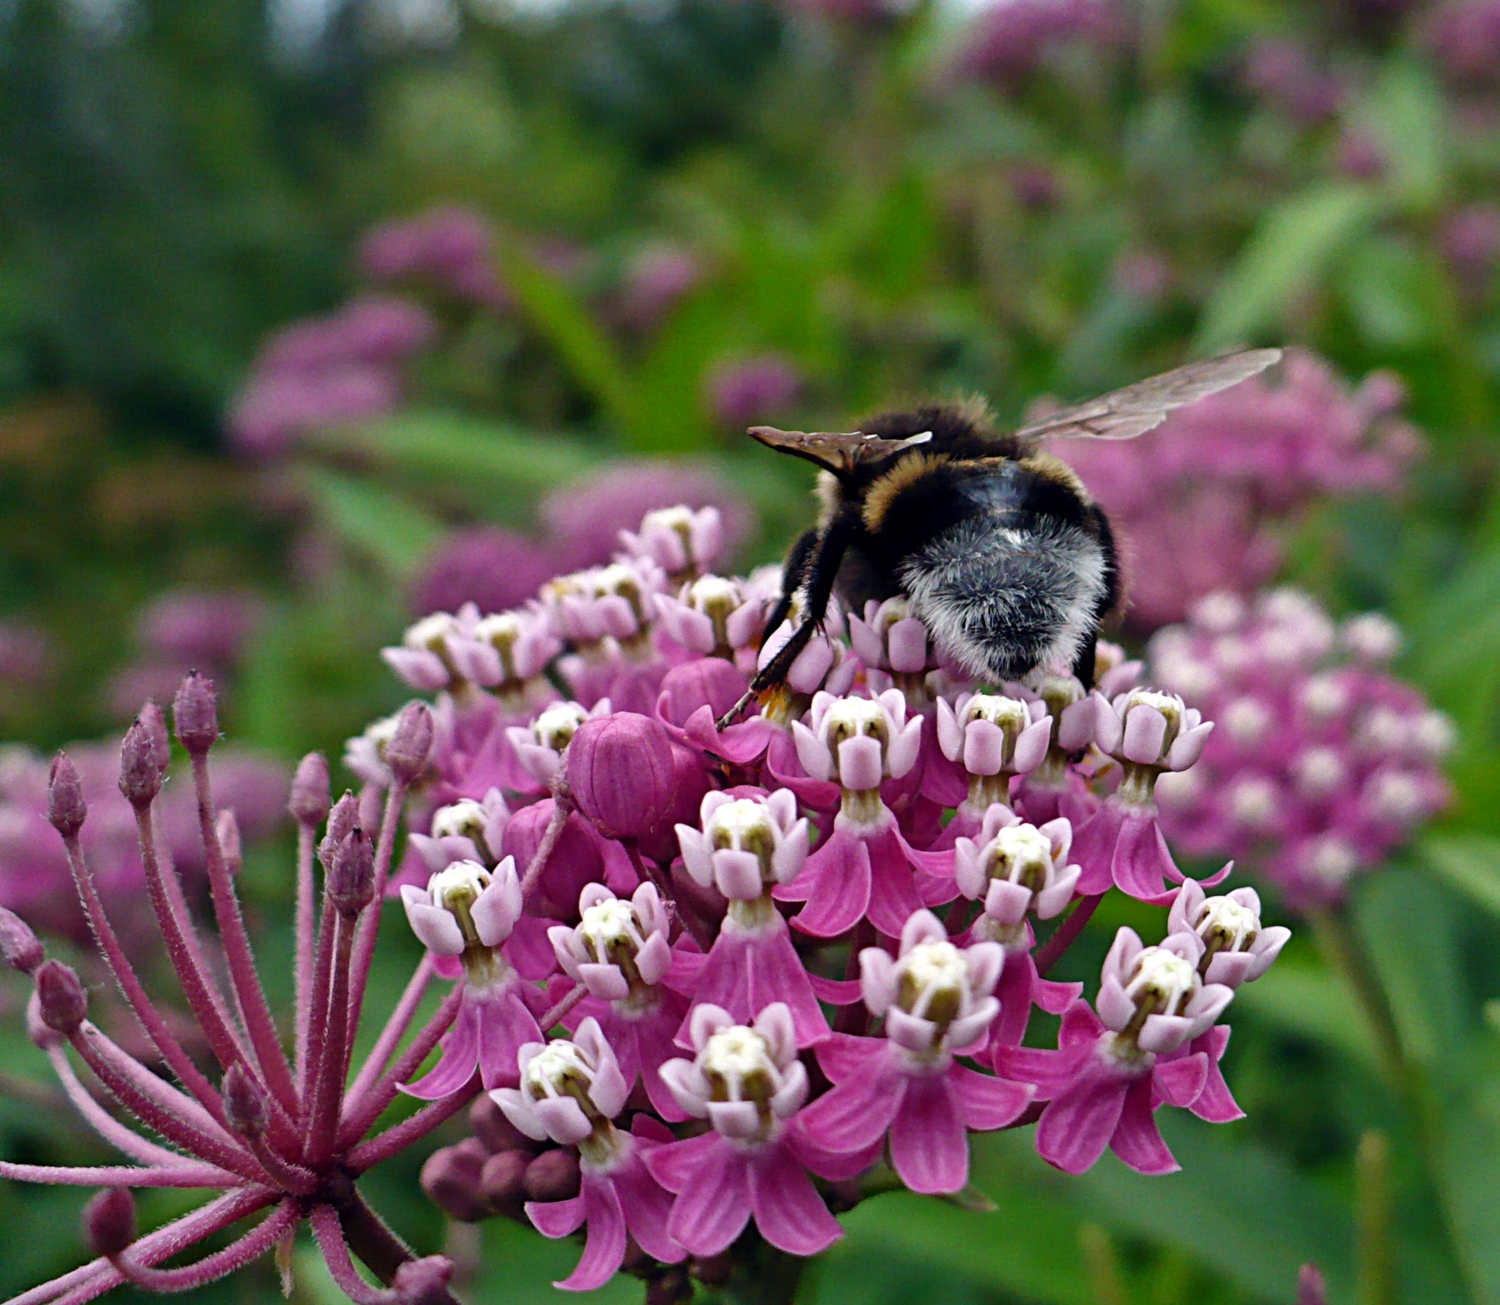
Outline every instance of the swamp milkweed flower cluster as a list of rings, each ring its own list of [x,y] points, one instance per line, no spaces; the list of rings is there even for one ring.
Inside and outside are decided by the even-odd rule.
[[[169,752],[160,715],[146,708],[122,748],[121,790],[134,811],[152,904],[190,1006],[218,1065],[217,1082],[177,1044],[120,950],[79,843],[85,806],[68,759],[54,764],[49,805],[100,947],[177,1085],[130,1059],[88,1021],[83,989],[15,916],[4,916],[6,956],[36,981],[32,1028],[81,1111],[134,1164],[62,1171],[6,1163],[0,1175],[101,1186],[85,1222],[95,1261],[24,1297],[26,1305],[78,1304],[123,1281],[166,1291],[208,1280],[281,1246],[306,1219],[337,1282],[360,1305],[446,1300],[447,1261],[413,1258],[359,1197],[358,1176],[466,1109],[474,1135],[428,1156],[423,1188],[454,1219],[523,1218],[550,1238],[584,1235],[581,1261],[559,1287],[591,1290],[623,1270],[647,1281],[653,1302],[686,1299],[694,1282],[754,1278],[773,1258],[815,1256],[842,1235],[836,1216],[879,1187],[952,1195],[968,1188],[971,1134],[1034,1125],[1039,1155],[1066,1173],[1083,1173],[1108,1150],[1146,1175],[1178,1167],[1155,1122],[1164,1107],[1221,1123],[1242,1114],[1220,1070],[1235,990],[1265,974],[1290,935],[1264,920],[1255,890],[1185,877],[1165,838],[1155,795],[1211,765],[1235,701],[1206,697],[1189,672],[1225,664],[1206,629],[1163,637],[1156,649],[1161,688],[1141,685],[1142,665],[1105,645],[1095,685],[1046,671],[1019,685],[968,683],[898,598],[832,617],[756,715],[718,727],[778,640],[761,638],[775,583],[713,573],[725,533],[714,508],[652,510],[608,564],[553,578],[518,609],[429,614],[384,656],[397,675],[426,695],[350,741],[344,762],[366,785],[331,807],[322,758],[304,760],[289,804],[299,826],[297,1004],[290,1058],[261,992],[232,885],[233,818],[215,811],[207,761],[217,731],[209,686],[191,678],[177,696],[176,729],[190,757],[210,887],[232,991],[227,999],[206,967],[174,873],[155,852],[153,814]],[[349,1065],[383,901],[398,900],[426,953],[364,1065]],[[1048,977],[1109,892],[1163,908],[1159,937],[1119,928],[1093,988]],[[209,1205],[136,1238],[129,1185],[217,1188]],[[169,1147],[125,1129],[80,1087],[68,1047]],[[153,1266],[254,1211],[263,1222],[193,1266]],[[1277,597],[1229,626],[1311,628],[1308,608]],[[1378,659],[1383,627],[1364,617],[1341,635],[1355,658]],[[1054,1047],[1026,1045],[1036,1009],[1062,1017]],[[367,1136],[399,1092],[424,1103],[401,1123]],[[431,1019],[413,1035],[414,1013],[436,982],[453,984]],[[352,1267],[356,1256],[387,1286],[372,1287]]]

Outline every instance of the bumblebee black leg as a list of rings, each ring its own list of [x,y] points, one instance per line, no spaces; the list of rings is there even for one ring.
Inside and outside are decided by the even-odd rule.
[[[798,540],[788,561],[788,576],[793,560],[800,560],[807,593],[805,618],[770,661],[755,675],[745,696],[716,723],[720,729],[731,723],[754,696],[781,684],[798,656],[822,624],[844,553],[859,524],[859,518],[855,512],[845,512],[836,517],[821,534],[813,533],[812,543],[807,543],[807,534]],[[790,604],[790,597],[784,592],[782,601]]]
[[[1073,674],[1082,684],[1086,690],[1093,688],[1096,669],[1097,631],[1088,638],[1078,654],[1073,667]]]
[[[787,618],[796,595],[805,582],[808,567],[818,545],[820,532],[816,527],[805,532],[793,543],[783,567],[781,593],[767,620],[762,639],[768,638]]]

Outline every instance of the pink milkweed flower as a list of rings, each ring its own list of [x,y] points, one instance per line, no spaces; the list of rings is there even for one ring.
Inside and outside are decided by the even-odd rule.
[[[881,796],[882,781],[902,778],[914,769],[920,754],[922,717],[907,719],[905,696],[894,688],[876,699],[840,698],[821,692],[813,700],[810,728],[799,721],[792,723],[798,758],[814,781],[838,781],[842,801],[831,836],[808,860],[801,874],[773,890],[776,899],[808,903],[794,920],[799,929],[816,937],[837,936],[867,914],[878,930],[897,937],[908,918],[925,904],[895,817]],[[940,896],[945,886],[939,876],[926,875],[921,889]]]
[[[1060,817],[1067,818],[1076,830],[1098,808],[1099,800],[1071,765],[1094,741],[1099,700],[1075,676],[1044,676],[1033,690],[1017,684],[1006,686],[1012,697],[1036,698],[1044,705],[1052,725],[1047,752],[1040,765],[1022,777],[1016,796],[1028,821],[1039,825]],[[1139,663],[1121,663],[1122,678],[1132,678],[1139,670]]]
[[[404,631],[401,645],[381,649],[381,657],[399,677],[412,687],[422,692],[455,689],[467,684],[472,677],[466,674],[469,659],[464,656],[463,647],[472,637],[479,620],[478,607],[467,603],[458,614],[436,612],[422,618]]]
[[[748,593],[741,581],[706,573],[684,585],[677,594],[658,594],[655,599],[658,617],[662,627],[672,639],[690,652],[733,661],[740,670],[749,672],[754,670],[758,641],[764,625],[767,606],[764,600]]]
[[[428,834],[412,833],[408,835],[411,846],[431,872],[436,873],[456,861],[475,861],[491,868],[500,860],[503,836],[510,812],[499,789],[491,788],[482,800],[463,798],[439,808],[433,812]]]
[[[986,812],[977,840],[961,837],[955,841],[954,871],[957,887],[965,897],[982,901],[983,912],[970,928],[971,939],[996,942],[1006,950],[1006,961],[996,990],[1001,1012],[990,1032],[993,1044],[1018,1045],[1025,1032],[1033,1003],[1057,1015],[1081,993],[1081,985],[1049,982],[1039,977],[1031,951],[1034,940],[1028,913],[1045,920],[1057,917],[1072,899],[1082,870],[1077,864],[1068,864],[1072,829],[1064,817],[1038,827],[1023,822],[1005,807],[997,803]]]
[[[808,710],[814,697],[822,691],[833,697],[849,692],[858,673],[859,663],[836,636],[842,626],[842,617],[831,605],[825,630],[815,634],[794,660],[784,680],[763,710],[766,717],[784,729]],[[762,642],[757,657],[756,670],[762,669],[769,664],[794,633],[803,616],[795,602],[787,619]]]
[[[963,832],[974,832],[992,804],[1010,805],[1010,780],[1016,775],[1032,772],[1045,761],[1054,732],[1045,702],[1037,698],[1031,701],[987,693],[962,693],[951,707],[945,699],[938,699],[936,727],[940,750],[949,763],[962,769],[968,784],[968,794],[958,806],[957,820],[963,820]]]
[[[578,808],[604,838],[619,841],[639,839],[658,825],[672,806],[677,779],[671,741],[664,727],[653,717],[629,711],[617,711],[581,723],[567,749],[567,782]]]
[[[788,926],[771,899],[772,887],[793,881],[807,861],[809,841],[808,820],[797,817],[797,799],[791,791],[781,788],[768,797],[737,797],[722,791],[708,792],[701,805],[701,830],[682,823],[676,827],[686,872],[703,888],[713,887],[729,901],[725,920],[691,992],[696,1003],[710,1003],[744,1022],[772,1003],[782,1003],[791,1014],[797,1046],[807,1047],[825,1039],[829,1033],[809,976],[792,943]],[[679,1045],[689,1046],[690,1020],[678,1032]]]
[[[668,580],[675,584],[683,584],[711,571],[722,551],[724,540],[723,522],[718,509],[710,505],[695,510],[683,505],[649,511],[636,531],[621,530],[619,539],[630,557],[648,559],[666,573]]]
[[[1037,1150],[1045,1160],[1068,1173],[1086,1172],[1109,1146],[1130,1168],[1149,1175],[1170,1172],[1180,1168],[1156,1128],[1153,1111],[1161,1103],[1190,1107],[1207,1084],[1210,1057],[1204,1051],[1169,1057],[1210,1030],[1233,996],[1231,988],[1202,982],[1197,968],[1205,948],[1195,934],[1171,934],[1160,946],[1146,947],[1132,929],[1121,927],[1104,963],[1096,1014],[1080,999],[1066,1010],[1056,1052],[1017,1047],[996,1050],[997,1073],[1037,1085],[1037,1096],[1048,1102],[1037,1127]]]
[[[589,883],[579,897],[580,923],[575,927],[554,924],[546,931],[563,972],[589,992],[577,1009],[583,1019],[597,1023],[617,1055],[627,1086],[641,1078],[654,1109],[670,1122],[684,1117],[659,1074],[661,1064],[677,1055],[674,1038],[690,1002],[664,983],[674,962],[674,950],[669,944],[669,919],[654,884],[640,884],[628,900],[619,898],[603,884]]]
[[[1121,786],[1075,834],[1073,853],[1085,870],[1077,891],[1089,896],[1105,892],[1112,883],[1130,895],[1158,905],[1170,901],[1166,880],[1181,884],[1183,880],[1161,833],[1153,794],[1157,778],[1164,771],[1183,772],[1199,761],[1214,726],[1176,695],[1149,689],[1135,689],[1109,703],[1096,698],[1095,739],[1098,748],[1122,764]],[[1210,886],[1220,881],[1221,876],[1205,882]]]
[[[648,1152],[644,1158],[651,1175],[676,1196],[667,1228],[669,1236],[694,1256],[714,1256],[732,1244],[752,1217],[765,1241],[791,1255],[816,1255],[843,1235],[809,1178],[807,1168],[833,1180],[851,1177],[870,1164],[874,1155],[830,1158],[789,1126],[809,1094],[806,1069],[798,1060],[792,1016],[785,1004],[774,1003],[759,1013],[751,1026],[739,1024],[723,1009],[703,1003],[694,1008],[691,1025],[694,1060],[675,1059],[662,1066],[662,1076],[689,1117],[708,1120],[713,1131]]]
[[[587,1236],[583,1255],[571,1276],[553,1285],[563,1290],[588,1291],[602,1286],[622,1267],[629,1235],[651,1257],[663,1263],[679,1263],[687,1253],[666,1234],[672,1198],[648,1171],[641,1158],[663,1138],[622,1132],[612,1123],[625,1107],[630,1084],[597,1020],[585,1018],[570,1040],[527,1043],[518,1052],[519,1087],[495,1089],[490,1095],[514,1127],[531,1139],[578,1147],[581,1193],[567,1201],[527,1202],[525,1212],[539,1231],[551,1238],[567,1236],[586,1224]]]
[[[867,601],[863,619],[851,613],[848,619],[850,640],[853,650],[865,667],[871,692],[878,693],[895,686],[905,694],[909,711],[914,714],[927,713],[937,695],[930,675],[941,667],[942,659],[924,623],[910,615],[908,601],[900,595],[880,602]]]
[[[562,650],[562,641],[553,634],[536,603],[530,607],[483,616],[468,633],[468,640],[451,651],[473,681],[493,690],[505,717],[529,716],[560,697],[544,673],[548,665]]]
[[[525,1042],[542,1042],[542,1034],[525,998],[530,989],[499,952],[523,914],[522,892],[513,857],[506,857],[492,873],[475,861],[457,861],[431,877],[425,890],[409,884],[401,888],[402,902],[414,934],[436,956],[461,958],[464,970],[462,1003],[452,1029],[442,1038],[440,1061],[423,1079],[402,1086],[403,1092],[423,1100],[437,1100],[463,1088],[478,1068],[486,1089],[515,1082],[516,1053]]]
[[[1244,887],[1222,896],[1207,897],[1199,883],[1189,880],[1183,885],[1168,915],[1168,933],[1192,932],[1204,947],[1198,970],[1204,982],[1235,989],[1264,975],[1292,935],[1286,926],[1262,926],[1260,898],[1253,888]]]
[[[990,1077],[959,1065],[953,1057],[980,1051],[999,1006],[992,994],[1006,958],[998,943],[978,942],[963,950],[952,944],[937,917],[924,910],[913,915],[903,930],[897,960],[878,947],[860,952],[862,995],[871,1014],[885,1019],[885,1039],[837,1035],[818,1049],[819,1064],[836,1087],[804,1110],[797,1123],[805,1137],[834,1153],[862,1152],[890,1137],[891,1163],[908,1189],[929,1194],[956,1192],[967,1184],[969,1165],[967,1129],[990,1130],[1010,1124],[1033,1099],[1033,1087]]]
[[[606,698],[600,700],[590,709],[585,709],[577,702],[558,702],[544,708],[528,726],[510,726],[504,729],[520,767],[543,790],[550,788],[561,767],[568,748],[579,727],[589,720],[607,717],[611,712],[611,701]]]

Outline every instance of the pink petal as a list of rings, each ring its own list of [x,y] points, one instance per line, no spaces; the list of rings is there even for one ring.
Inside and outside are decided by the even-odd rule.
[[[1200,1051],[1179,1059],[1168,1061],[1158,1061],[1154,1069],[1154,1088],[1169,1105],[1186,1108],[1194,1103],[1206,1086],[1209,1062],[1208,1056]]]
[[[911,868],[906,859],[899,836],[893,827],[867,843],[871,874],[871,886],[867,912],[870,920],[879,931],[897,937],[915,913],[923,911],[924,905],[916,889]]]
[[[1121,1118],[1130,1081],[1111,1073],[1096,1070],[1083,1076],[1049,1103],[1039,1121],[1036,1137],[1037,1151],[1047,1162],[1068,1173],[1079,1174],[1089,1169],[1103,1153],[1114,1135]],[[1149,1078],[1139,1080],[1147,1084],[1147,1103],[1149,1108]]]
[[[1003,730],[993,722],[981,718],[970,722],[965,729],[963,756],[963,763],[969,774],[989,776],[998,774],[1005,764],[1005,735]]]
[[[439,1061],[430,1072],[418,1081],[401,1086],[401,1091],[420,1100],[433,1101],[446,1097],[466,1086],[478,1068],[480,1055],[480,1012],[471,992],[466,992],[454,1025],[439,1043],[441,1054]],[[512,1061],[512,1083],[519,1081],[513,1052]],[[540,1041],[540,1035],[538,1031],[529,1041]]]
[[[925,1195],[960,1191],[968,1181],[968,1144],[964,1124],[946,1074],[910,1078],[891,1127],[890,1150],[893,1166],[908,1189]]]
[[[653,1179],[639,1156],[613,1174],[615,1188],[621,1199],[629,1232],[647,1254],[664,1263],[679,1263],[686,1255],[686,1251],[672,1240],[667,1231],[672,1205],[672,1196]],[[637,1140],[636,1145],[641,1151],[648,1145]],[[638,1121],[650,1119],[637,1115]]]
[[[947,1079],[966,1127],[980,1132],[1001,1128],[1010,1123],[1024,1111],[1035,1095],[1033,1087],[982,1074],[959,1065],[949,1068]]]
[[[716,1255],[734,1242],[749,1221],[752,1211],[750,1160],[716,1135],[711,1138],[715,1145],[700,1152],[689,1179],[674,1202],[668,1225],[668,1235],[691,1254],[702,1256]],[[656,1174],[652,1159],[676,1147],[663,1147],[647,1159],[648,1167]]]
[[[757,1226],[767,1242],[789,1254],[806,1257],[818,1254],[843,1235],[842,1230],[825,1205],[802,1166],[784,1144],[753,1160],[749,1168],[748,1179],[749,1195]]]
[[[832,1033],[829,1038],[818,1046],[816,1054],[819,1066],[832,1083],[838,1084],[855,1075],[866,1073],[875,1057],[885,1058],[885,1048],[880,1038],[860,1037],[845,1033]]]
[[[1167,727],[1166,717],[1155,708],[1144,705],[1136,705],[1129,710],[1125,721],[1123,744],[1120,750],[1127,759],[1142,764],[1152,764],[1160,760]]]
[[[527,1202],[525,1212],[532,1223],[544,1236],[555,1239],[570,1235],[582,1225],[586,1217],[586,1203],[584,1194],[567,1200],[552,1202]]]
[[[642,1160],[653,1179],[669,1192],[680,1192],[688,1188],[700,1167],[712,1161],[711,1153],[724,1144],[714,1133],[710,1132],[686,1140],[669,1143],[649,1149],[641,1148]]]
[[[845,1154],[866,1149],[881,1139],[889,1128],[901,1104],[908,1080],[887,1053],[867,1059],[861,1072],[847,1078],[801,1111],[797,1117],[802,1134],[816,1146],[836,1154]]]
[[[545,1041],[544,1036],[522,996],[522,985],[518,981],[507,986],[502,993],[481,1003],[477,1024],[479,1065],[486,1090],[502,1086],[515,1086],[519,1081],[517,1058],[520,1047],[526,1043]]]
[[[1092,1046],[1106,1030],[1103,1024],[1086,1001],[1076,1000],[1063,1011],[1059,1037],[1059,1047],[1070,1048],[1081,1046]]]
[[[1110,1147],[1127,1166],[1143,1174],[1157,1175],[1177,1171],[1180,1167],[1160,1135],[1151,1108],[1151,1076],[1145,1076],[1130,1083],[1122,1104],[1123,1108]]]
[[[626,1247],[626,1222],[619,1197],[612,1181],[586,1175],[583,1180],[583,1197],[586,1203],[587,1234],[584,1252],[573,1273],[565,1280],[554,1282],[554,1286],[563,1290],[585,1291],[603,1286],[619,1269],[623,1261]]]
[[[1050,745],[1052,722],[1050,716],[1043,716],[1022,731],[1016,742],[1012,768],[1018,773],[1024,774],[1036,769],[1045,758]]]
[[[881,744],[872,737],[862,735],[846,739],[838,745],[838,778],[843,787],[864,791],[878,788],[883,778]]]
[[[801,873],[789,883],[776,886],[772,896],[778,900],[807,901],[807,906],[792,921],[798,929],[814,937],[832,937],[847,931],[864,915],[870,903],[872,874],[869,854],[862,839],[837,829],[829,841],[810,856]]]
[[[917,619],[908,617],[893,624],[886,635],[891,667],[897,672],[915,674],[925,670],[927,655],[927,631],[925,625]]]
[[[1071,856],[1083,869],[1077,888],[1077,893],[1087,896],[1101,895],[1114,885],[1112,870],[1116,846],[1125,817],[1125,807],[1116,801],[1106,800],[1095,814],[1076,828]]]

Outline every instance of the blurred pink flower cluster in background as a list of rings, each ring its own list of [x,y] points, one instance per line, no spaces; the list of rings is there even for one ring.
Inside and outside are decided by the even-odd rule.
[[[1367,493],[1395,494],[1422,447],[1417,431],[1397,415],[1405,394],[1400,382],[1390,373],[1374,373],[1352,390],[1323,361],[1305,352],[1289,350],[1278,377],[1259,377],[1173,414],[1160,427],[1133,441],[1060,441],[1055,450],[1073,466],[1109,515],[1122,549],[1131,626],[1144,632],[1182,618],[1194,600],[1222,588],[1247,594],[1274,577],[1283,559],[1280,532],[1316,501]]]

